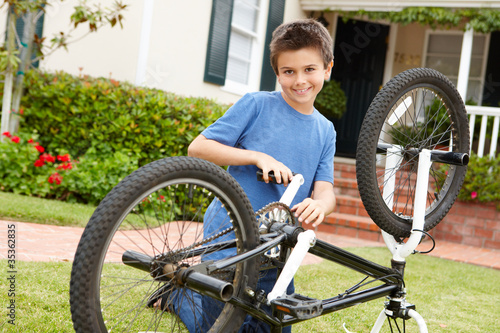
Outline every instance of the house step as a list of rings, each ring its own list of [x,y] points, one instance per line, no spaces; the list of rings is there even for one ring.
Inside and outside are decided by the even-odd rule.
[[[303,224],[302,227],[316,231],[363,239],[374,241],[383,241],[379,227],[368,217],[339,213],[334,212],[327,216],[323,222],[318,227],[312,227],[312,225],[307,225]]]
[[[358,187],[356,179],[346,178],[335,178],[334,183],[334,190],[336,195],[346,195],[354,197],[359,197],[359,194]]]
[[[335,169],[334,173],[335,179],[335,184],[334,188],[337,201],[337,205],[335,211],[326,217],[322,224],[315,228],[309,225],[303,225],[304,228],[346,236],[376,241],[382,241],[380,230],[368,215],[360,198],[356,178],[356,167],[353,160],[340,159],[335,161]]]
[[[335,172],[334,170],[335,179],[334,190],[336,195],[337,203],[335,211],[325,218],[325,221],[316,228],[317,230],[346,236],[378,241],[382,241],[382,238],[379,227],[373,222],[366,211],[360,197],[356,177],[356,168],[353,160],[341,159],[335,161]],[[411,209],[412,202],[407,200],[403,195],[399,197],[400,212],[404,213]],[[308,225],[303,227],[310,228]]]
[[[347,164],[340,162],[335,162],[334,169],[335,169],[334,173],[335,179],[340,179],[338,178],[347,179],[356,179],[356,168],[355,164]]]
[[[365,209],[361,199],[358,197],[349,196],[347,195],[337,194],[336,196],[337,204],[336,208],[334,212],[344,214],[356,215],[358,216],[369,217],[369,216]]]

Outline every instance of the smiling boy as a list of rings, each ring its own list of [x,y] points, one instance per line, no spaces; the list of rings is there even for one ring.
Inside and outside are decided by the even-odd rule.
[[[245,95],[220,118],[200,134],[191,144],[188,151],[189,156],[201,158],[219,165],[228,165],[228,171],[240,184],[245,191],[254,209],[259,209],[272,202],[279,200],[292,178],[292,171],[303,175],[305,182],[299,189],[292,204],[292,210],[300,222],[318,226],[335,207],[336,201],[333,189],[333,163],[336,135],[333,125],[314,108],[314,102],[324,83],[330,76],[333,64],[332,40],[324,26],[311,18],[283,24],[275,30],[271,44],[271,64],[283,91],[250,93]],[[174,312],[179,316],[191,333],[206,331],[220,311],[215,301],[209,297],[193,294],[191,304],[178,294],[174,295],[160,287],[161,297],[151,297],[149,304]],[[277,279],[277,269],[269,269],[261,273],[256,290],[271,291]],[[270,332],[269,325],[248,316],[238,332]],[[204,226],[205,237],[219,232],[217,222]],[[205,318],[210,318],[198,324],[193,308],[202,308]],[[285,185],[269,184],[268,174],[270,170],[274,172],[277,182]],[[265,183],[256,181],[256,171],[263,170]],[[294,293],[293,281],[287,289],[287,294]],[[217,220],[218,214],[225,215],[223,210],[210,218]],[[291,332],[291,327],[285,327],[282,332]],[[212,253],[210,259],[216,260],[217,253]]]
[[[301,222],[315,226],[319,225],[329,213],[335,209],[336,201],[333,186],[333,159],[335,151],[336,134],[332,123],[322,116],[314,107],[315,98],[322,88],[325,80],[329,79],[333,64],[333,49],[332,40],[326,28],[313,19],[305,19],[282,24],[274,31],[271,45],[271,63],[281,87],[281,92],[260,92],[247,94],[236,103],[218,120],[199,135],[189,146],[188,155],[207,160],[219,165],[229,165],[228,171],[240,184],[247,194],[254,209],[259,209],[272,202],[279,200],[292,177],[292,171],[303,175],[306,180],[294,199],[292,210]],[[248,316],[239,332],[268,332],[270,327]],[[257,288],[270,292],[274,286],[277,276],[277,270],[268,270],[259,280]],[[267,175],[270,170],[274,172],[277,182],[285,185],[268,184],[269,180]],[[266,184],[256,181],[256,172],[259,169],[263,170]],[[293,292],[293,282],[288,288],[287,293]],[[282,332],[290,332],[292,327],[285,327]]]
[[[228,170],[242,186],[256,210],[269,203],[278,200],[284,191],[283,186],[261,184],[255,181],[256,169],[262,169],[266,183],[268,182],[267,173],[273,171],[278,181],[286,186],[292,178],[292,171],[303,175],[306,181],[297,195],[292,208],[299,220],[307,224],[319,225],[327,214],[333,211],[336,202],[333,187],[333,160],[336,134],[332,123],[322,116],[314,107],[315,98],[322,88],[325,79],[329,79],[333,64],[333,47],[331,38],[327,30],[315,20],[305,19],[282,24],[275,30],[271,44],[271,63],[281,87],[282,92],[260,92],[247,94],[227,111],[225,115],[209,127],[190,144],[188,155],[208,160],[219,165],[229,165]]]

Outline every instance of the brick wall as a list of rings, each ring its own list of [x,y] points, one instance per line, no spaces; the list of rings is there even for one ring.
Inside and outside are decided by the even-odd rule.
[[[495,204],[483,204],[457,201],[447,215],[439,225],[432,230],[433,236],[437,239],[478,247],[494,249],[500,249],[500,211],[496,209]]]

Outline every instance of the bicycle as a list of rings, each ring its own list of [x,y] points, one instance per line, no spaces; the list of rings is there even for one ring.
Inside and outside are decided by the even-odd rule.
[[[393,256],[391,267],[382,266],[316,238],[312,230],[305,230],[299,225],[288,207],[301,181],[301,175],[296,175],[280,201],[271,203],[255,213],[240,185],[223,169],[207,161],[186,157],[165,158],[142,167],[127,177],[110,192],[97,208],[84,231],[76,252],[71,276],[70,295],[72,318],[76,332],[133,331],[182,331],[186,329],[171,307],[187,306],[201,327],[209,326],[209,332],[236,332],[247,314],[270,325],[274,333],[283,327],[369,301],[387,297],[384,307],[371,330],[379,333],[386,318],[404,322],[410,318],[416,319],[420,332],[427,332],[425,321],[407,300],[404,279],[405,258],[414,252],[419,242],[446,214],[455,201],[465,176],[469,147],[469,135],[465,107],[459,94],[447,78],[434,70],[420,68],[403,72],[388,82],[375,97],[363,122],[356,156],[359,191],[366,209],[375,223],[382,229],[383,237]],[[333,297],[321,300],[298,294],[286,295],[284,291],[307,252],[362,273],[373,280],[360,283]],[[273,291],[267,295],[256,288],[259,272],[275,266],[281,272]],[[150,307],[153,300],[163,294],[168,295],[166,307]],[[202,299],[216,299],[210,304],[219,311],[204,311]],[[264,311],[265,305],[271,305],[272,313]],[[379,282],[376,286],[368,287],[369,282]],[[217,226],[211,223],[218,215]]]

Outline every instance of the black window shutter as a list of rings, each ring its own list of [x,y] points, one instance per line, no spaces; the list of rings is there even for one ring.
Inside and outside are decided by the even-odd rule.
[[[270,54],[269,45],[271,41],[273,32],[283,21],[285,4],[285,0],[271,0],[269,6],[269,10],[265,43],[264,57],[261,76],[260,91],[274,91],[276,86],[276,76],[274,72],[270,63]]]
[[[213,83],[224,86],[225,82],[228,54],[230,33],[231,33],[231,22],[232,16],[233,0],[213,0],[212,12],[209,33],[205,70],[204,81]]]

